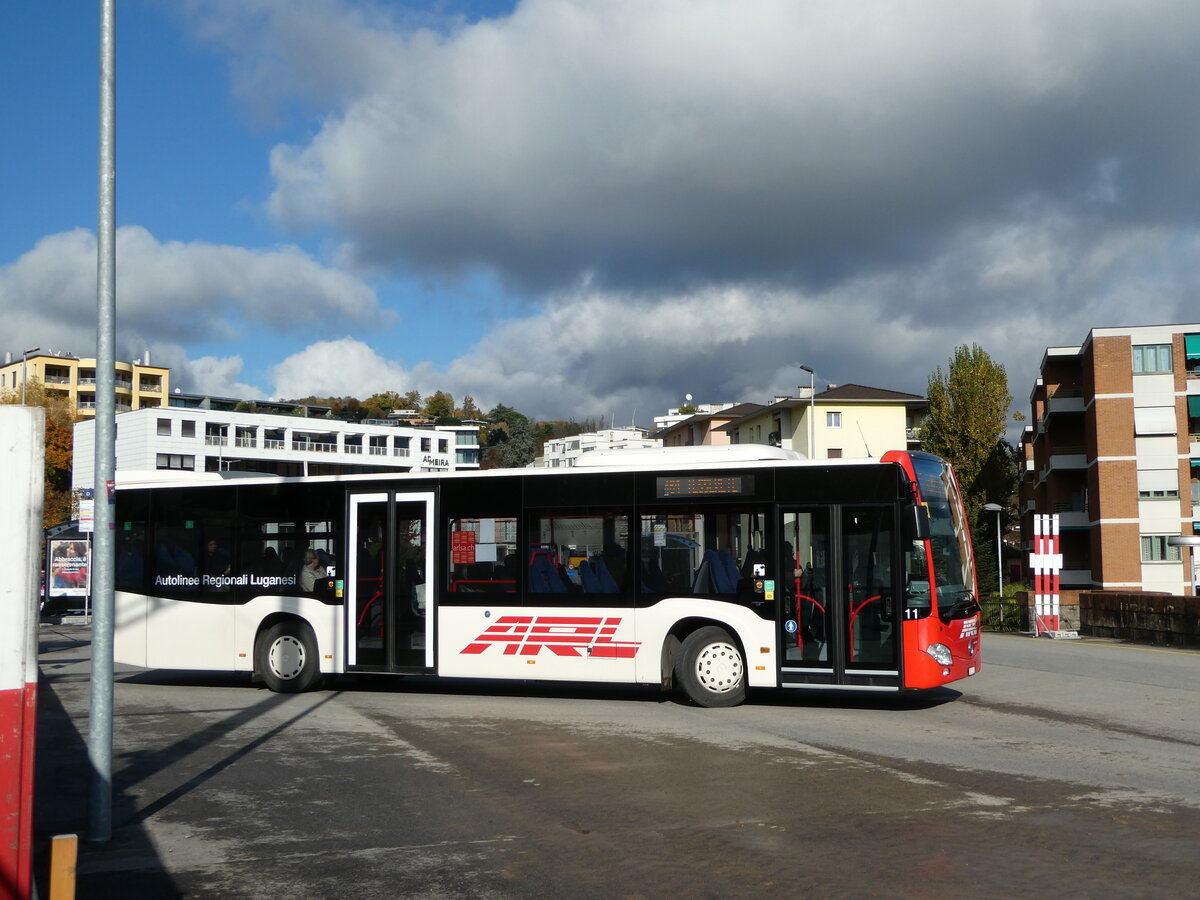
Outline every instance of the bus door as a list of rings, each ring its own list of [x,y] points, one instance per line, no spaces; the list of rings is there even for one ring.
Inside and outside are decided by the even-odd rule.
[[[892,505],[788,508],[782,512],[784,578],[780,628],[780,686],[828,684],[862,687],[892,687],[900,685],[898,603],[901,596],[894,587],[896,540]]]
[[[437,570],[434,563],[434,493],[375,492],[350,495],[348,506],[347,626],[347,668],[374,671],[413,671],[434,667],[435,598],[430,579]]]

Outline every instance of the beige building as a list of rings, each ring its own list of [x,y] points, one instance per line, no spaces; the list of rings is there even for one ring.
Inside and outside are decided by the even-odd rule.
[[[11,352],[6,354],[4,364],[0,369],[0,391],[21,390],[22,386],[36,381],[41,383],[49,394],[67,399],[82,416],[94,416],[96,404],[96,362],[94,358],[79,358],[67,353],[51,351],[38,351],[25,358],[14,359]],[[166,407],[169,391],[169,368],[150,365],[150,355],[148,350],[142,360],[115,363],[116,412]]]
[[[1081,346],[1047,348],[1031,396],[1031,423],[1024,432],[1020,496],[1021,530],[1025,549],[1032,549],[1034,514],[1058,514],[1060,525],[1063,588],[1151,591],[1179,594],[1194,588],[1189,561],[1169,539],[1200,534],[1200,324],[1092,329]]]
[[[799,452],[812,459],[859,458],[878,457],[890,450],[914,450],[920,447],[919,423],[927,413],[928,405],[926,398],[916,395],[853,384],[830,387],[811,398],[803,388],[804,397],[776,397],[771,404],[758,408],[719,426],[734,444],[768,444]]]

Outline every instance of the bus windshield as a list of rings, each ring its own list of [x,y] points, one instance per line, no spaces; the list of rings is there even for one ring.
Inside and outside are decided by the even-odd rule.
[[[976,607],[974,593],[974,567],[962,501],[948,464],[937,458],[920,454],[912,454],[912,461],[922,500],[928,507],[931,530],[930,538],[935,578],[935,597],[940,615],[945,619],[960,618],[973,615]]]

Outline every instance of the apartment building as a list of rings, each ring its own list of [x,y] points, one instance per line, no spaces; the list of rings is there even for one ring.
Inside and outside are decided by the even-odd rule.
[[[534,467],[561,468],[574,466],[580,457],[588,453],[603,451],[643,450],[662,447],[662,441],[648,437],[645,429],[631,426],[623,428],[604,429],[596,432],[585,433],[548,441],[544,445],[543,456],[534,463]]]
[[[116,471],[123,472],[155,470],[190,472],[241,471],[289,476],[386,472],[440,472],[479,468],[480,452],[477,425],[414,427],[380,420],[357,423],[305,415],[239,411],[194,407],[132,410],[116,420]],[[76,423],[74,439],[73,488],[91,487],[94,482],[95,419]]]
[[[1031,420],[1022,437],[1023,466],[1019,491],[1022,543],[1031,549],[1034,514],[1059,514],[1064,588],[1183,593],[1194,589],[1187,552],[1169,544],[1171,536],[1200,534],[1200,324],[1092,329],[1079,347],[1047,347],[1030,397]]]
[[[776,397],[768,406],[761,406],[719,426],[718,430],[729,434],[729,442],[737,444],[770,444],[799,452],[811,459],[858,458],[877,457],[889,450],[920,449],[920,424],[929,409],[927,399],[923,396],[855,384],[835,386],[811,396],[801,387],[799,397]]]
[[[0,391],[19,390],[33,382],[40,382],[49,394],[68,400],[81,415],[94,417],[96,404],[96,359],[80,358],[64,351],[38,350],[29,355],[14,359],[12,351],[5,353],[5,363],[0,369]],[[115,361],[115,401],[117,413],[146,408],[159,408],[166,405],[169,392],[169,368],[150,365],[150,352],[146,351],[143,358],[129,362]]]
[[[699,446],[716,446],[727,445],[731,443],[730,433],[722,427],[764,408],[761,403],[741,403],[733,405],[717,404],[715,411],[700,411],[678,420],[656,432],[655,436],[665,447]]]

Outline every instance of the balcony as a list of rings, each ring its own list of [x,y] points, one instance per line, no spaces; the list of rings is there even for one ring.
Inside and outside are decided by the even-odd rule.
[[[1060,529],[1086,529],[1090,523],[1088,510],[1084,507],[1072,504],[1054,504],[1054,514],[1059,515],[1059,523]]]
[[[227,445],[227,439],[225,435],[207,434],[205,437],[205,442],[206,446],[211,446],[222,447]]]
[[[43,379],[43,383],[54,385],[70,385],[71,381],[70,376],[58,375],[46,375]]]
[[[238,436],[235,441],[235,445],[240,448],[253,448],[257,446],[256,438],[252,436]]]
[[[407,448],[401,447],[397,447],[393,449],[393,455],[399,457],[408,457],[410,454],[410,450]]]
[[[297,451],[308,452],[337,452],[337,445],[335,442],[294,439],[292,443],[292,449]]]
[[[1074,387],[1068,388],[1064,387],[1057,390],[1047,398],[1045,419],[1049,419],[1054,414],[1074,413],[1081,414],[1085,409],[1085,404],[1081,389]]]
[[[264,448],[270,450],[283,450],[285,446],[284,440],[280,439],[271,439],[269,438],[264,440]]]
[[[388,448],[385,446],[381,446],[371,445],[369,448],[370,455],[382,455],[386,456],[388,452]]]
[[[161,393],[162,389],[161,383],[149,382],[139,382],[138,390],[142,392],[157,393]]]

